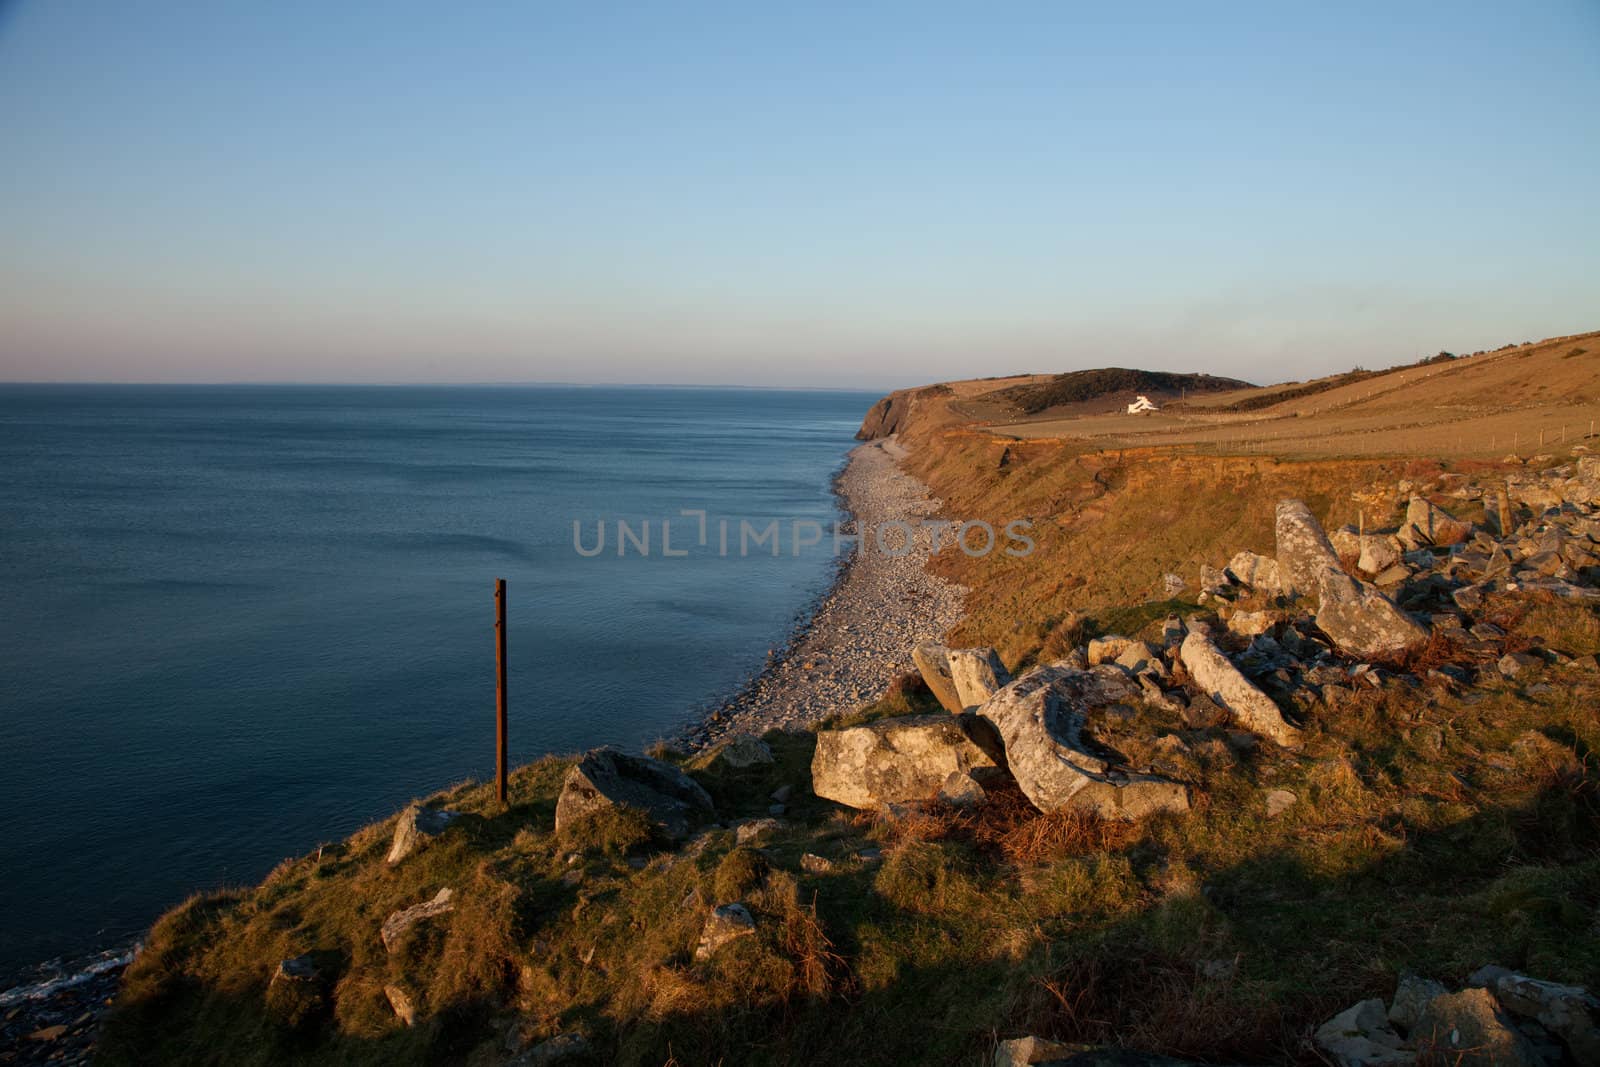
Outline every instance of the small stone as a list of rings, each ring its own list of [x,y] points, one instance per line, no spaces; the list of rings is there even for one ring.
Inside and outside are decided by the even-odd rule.
[[[569,1033],[559,1035],[535,1046],[509,1062],[506,1067],[555,1067],[559,1064],[589,1058],[591,1050],[588,1040],[580,1034]]]
[[[770,798],[774,803],[785,804],[790,800],[793,792],[793,786],[789,784],[785,784],[780,786],[771,793]]]
[[[751,820],[740,824],[735,831],[736,843],[740,845],[749,844],[769,834],[778,832],[784,828],[784,824],[777,819],[769,817]]]
[[[808,852],[801,856],[801,869],[810,874],[822,874],[831,873],[834,869],[834,863],[830,860],[817,854]]]
[[[756,924],[752,915],[743,904],[734,902],[720,905],[713,909],[704,926],[694,955],[697,960],[707,959],[727,944],[741,937],[755,935]]]
[[[938,798],[946,804],[958,808],[972,808],[980,806],[987,800],[987,794],[982,785],[970,775],[961,771],[951,771],[939,789]]]
[[[42,1042],[54,1042],[66,1034],[68,1027],[64,1024],[58,1024],[39,1029],[29,1034],[27,1039]]]
[[[1526,653],[1510,653],[1501,657],[1497,664],[1497,668],[1501,675],[1507,678],[1517,678],[1528,671],[1541,665],[1542,661],[1536,657]]]
[[[386,948],[392,952],[400,938],[417,923],[453,911],[452,889],[442,887],[431,900],[394,912],[384,921],[380,929],[380,936]]]
[[[1284,789],[1274,789],[1267,792],[1266,797],[1266,805],[1269,818],[1277,818],[1296,804],[1298,799],[1295,793]]]
[[[414,1001],[406,991],[396,985],[386,985],[384,991],[386,997],[397,1017],[406,1027],[414,1026],[416,1014],[416,1007]]]
[[[999,1042],[993,1060],[993,1067],[1031,1067],[1036,1064],[1043,1064],[1049,1061],[1064,1060],[1076,1051],[1073,1046],[1034,1036],[1026,1036]]]
[[[413,804],[402,812],[397,822],[390,849],[385,861],[390,865],[397,864],[426,844],[428,840],[442,833],[459,817],[459,813]]]

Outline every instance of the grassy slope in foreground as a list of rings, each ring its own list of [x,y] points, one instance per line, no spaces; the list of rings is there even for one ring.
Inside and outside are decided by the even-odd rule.
[[[1321,1062],[1306,1041],[1310,1029],[1362,997],[1389,995],[1403,970],[1456,984],[1489,961],[1555,980],[1594,983],[1600,967],[1595,701],[1600,685],[1582,661],[1544,673],[1545,690],[1496,679],[1469,690],[1364,688],[1313,715],[1302,753],[1232,746],[1226,729],[1149,723],[1184,736],[1194,812],[1113,827],[1070,814],[1040,815],[1008,796],[970,816],[942,810],[890,824],[848,811],[809,795],[810,733],[770,735],[779,763],[742,772],[699,771],[728,823],[765,814],[772,788],[795,787],[785,826],[749,850],[721,830],[680,851],[658,850],[625,822],[558,839],[551,828],[565,760],[549,759],[516,772],[510,810],[496,813],[486,787],[465,784],[440,799],[474,815],[397,869],[384,865],[389,823],[282,866],[259,887],[195,898],[161,920],[133,968],[101,1047],[105,1063],[502,1062],[507,1044],[580,1030],[604,1063],[974,1063],[1001,1037],[1033,1032],[1233,1063]],[[1439,480],[1438,462],[1287,463],[1259,458],[1096,453],[1065,441],[1005,442],[964,425],[941,401],[961,394],[952,388],[900,415],[914,465],[959,517],[1037,520],[1040,549],[1025,562],[945,556],[937,564],[975,590],[958,639],[997,643],[1013,668],[1060,653],[1094,630],[1152,634],[1168,611],[1196,606],[1160,593],[1162,573],[1222,564],[1237,548],[1271,549],[1271,507],[1280,494],[1305,496],[1325,521],[1393,522],[1397,479]],[[338,973],[330,1015],[296,1030],[265,1011],[267,983],[279,960],[315,949],[329,953]],[[1600,650],[1600,620],[1574,603],[1513,600],[1484,608],[1514,635],[1583,657]],[[758,918],[758,933],[699,963],[692,951],[710,904],[741,898]],[[458,910],[417,930],[390,956],[376,933],[391,911],[428,899],[443,885],[456,889]],[[862,715],[932,709],[920,687],[902,683]],[[401,1026],[383,994],[389,983],[414,991],[419,1023]],[[1289,789],[1299,800],[1284,816],[1267,818],[1264,790]],[[834,870],[808,873],[803,854],[827,857]],[[881,864],[858,858],[872,844],[884,849]]]

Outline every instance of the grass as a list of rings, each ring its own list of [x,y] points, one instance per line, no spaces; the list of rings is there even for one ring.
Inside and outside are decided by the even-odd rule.
[[[1594,676],[1577,663],[1550,672],[1557,685],[1532,697],[1508,681],[1462,696],[1371,689],[1316,717],[1304,753],[1227,750],[1221,731],[1170,730],[1208,758],[1193,763],[1194,813],[1126,825],[1074,813],[1041,814],[1005,791],[976,813],[930,805],[921,815],[892,822],[838,808],[805,790],[810,734],[769,734],[778,762],[739,771],[694,770],[731,819],[763,816],[772,788],[798,786],[786,824],[754,848],[717,829],[674,851],[612,826],[588,843],[553,834],[553,808],[567,761],[548,759],[515,772],[509,810],[494,811],[489,788],[466,783],[437,798],[470,817],[394,869],[383,864],[390,823],[283,865],[258,887],[196,897],[160,920],[129,976],[100,1048],[105,1063],[494,1063],[506,1045],[575,1030],[591,1038],[600,1062],[619,1063],[978,1063],[999,1037],[1026,1032],[1228,1062],[1317,1062],[1306,1041],[1313,1026],[1362,997],[1388,995],[1402,970],[1455,982],[1495,961],[1557,981],[1594,982],[1600,966],[1593,916],[1600,901],[1600,782]],[[335,973],[328,1010],[297,1025],[268,1009],[268,980],[280,958],[320,951]],[[757,916],[758,932],[702,962],[692,952],[709,908],[737,898]],[[383,917],[453,886],[457,911],[418,926],[391,956],[376,938]],[[406,1029],[387,1006],[385,985],[403,985],[418,1002],[418,1025]],[[1282,817],[1268,819],[1261,794],[1268,788],[1292,790],[1299,799]],[[903,691],[867,715],[920,713],[922,701]],[[1552,633],[1590,634],[1589,625],[1539,609]],[[833,861],[826,874],[801,870],[808,851]]]

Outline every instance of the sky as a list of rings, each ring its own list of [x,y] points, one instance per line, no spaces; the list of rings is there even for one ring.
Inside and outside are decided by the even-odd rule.
[[[1217,373],[1268,383],[1600,328],[1600,0],[1212,4],[942,3],[310,3],[306,2],[0,2],[0,380],[680,383],[885,388],[953,378],[1116,365]]]

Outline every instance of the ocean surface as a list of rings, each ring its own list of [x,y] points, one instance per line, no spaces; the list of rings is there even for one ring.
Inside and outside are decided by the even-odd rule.
[[[673,732],[755,674],[834,576],[830,537],[794,555],[789,522],[836,518],[831,482],[874,395],[838,392],[544,387],[210,387],[0,386],[0,811],[0,991],[49,957],[72,957],[131,940],[161,911],[197,889],[255,882],[283,858],[304,853],[454,781],[492,776],[494,740],[493,580],[507,579],[511,760],[611,743],[636,749]],[[738,520],[784,524],[780,555],[764,543],[740,557]],[[617,519],[637,533],[650,521],[651,555],[616,550]],[[574,549],[574,519],[588,551],[605,523],[605,551],[586,557]],[[732,520],[728,556],[718,555],[718,517]],[[674,557],[661,556],[661,520],[672,519]],[[707,545],[700,547],[698,521],[680,509],[708,512]]]

